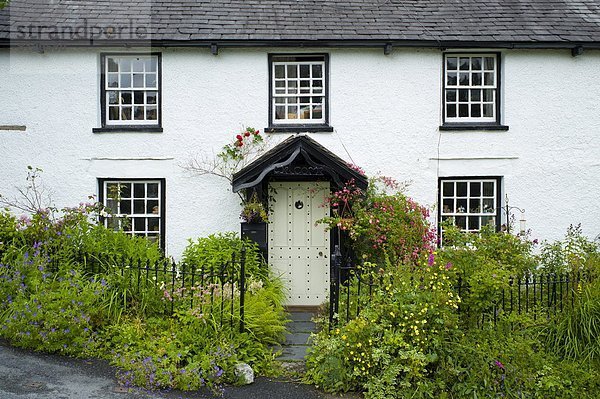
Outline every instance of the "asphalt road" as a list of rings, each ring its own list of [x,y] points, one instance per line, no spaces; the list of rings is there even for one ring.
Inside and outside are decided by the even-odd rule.
[[[146,398],[185,399],[214,399],[219,398],[208,391],[184,392],[179,391],[153,392],[137,389],[121,392],[114,377],[114,369],[104,361],[75,359],[52,355],[42,354],[11,347],[0,341],[0,399],[135,399]],[[253,384],[241,387],[226,387],[222,399],[322,399],[330,397],[321,393],[312,387],[285,381],[272,380],[265,378],[258,378]]]

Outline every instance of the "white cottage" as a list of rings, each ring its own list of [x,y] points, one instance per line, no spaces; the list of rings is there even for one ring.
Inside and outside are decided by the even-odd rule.
[[[239,229],[239,204],[228,183],[210,176],[193,176],[182,167],[190,158],[217,153],[245,125],[269,132],[281,146],[237,177],[233,188],[277,185],[282,196],[277,203],[269,241],[270,256],[308,256],[325,264],[333,248],[327,232],[311,223],[318,216],[307,192],[314,189],[323,195],[342,179],[357,175],[344,164],[351,161],[372,174],[379,172],[410,183],[408,195],[435,209],[434,222],[453,217],[464,230],[475,231],[486,223],[506,224],[506,197],[517,220],[524,219],[534,238],[557,239],[571,223],[580,223],[590,238],[600,234],[600,6],[596,0],[506,1],[295,0],[119,1],[13,0],[0,14],[0,193],[11,194],[23,182],[27,164],[44,169],[44,180],[58,206],[72,205],[94,193],[103,202],[117,183],[124,189],[119,212],[132,217],[131,233],[159,238],[167,253],[177,256],[186,244],[186,238]],[[308,304],[322,301],[316,296],[305,299]]]

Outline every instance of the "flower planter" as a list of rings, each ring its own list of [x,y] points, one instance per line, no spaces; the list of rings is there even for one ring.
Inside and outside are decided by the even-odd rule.
[[[257,244],[265,260],[267,259],[267,222],[255,223],[251,223],[241,222],[241,237],[249,239]]]

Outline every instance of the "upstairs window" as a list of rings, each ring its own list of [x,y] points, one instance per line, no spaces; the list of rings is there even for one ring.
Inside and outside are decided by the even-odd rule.
[[[270,55],[270,121],[272,126],[317,125],[326,126],[328,122],[328,84],[327,80],[328,60],[326,55]]]
[[[444,92],[443,105],[444,123],[478,123],[499,124],[499,56],[495,54],[444,54]]]
[[[483,226],[490,225],[497,229],[499,228],[500,218],[500,202],[499,204],[500,177],[480,178],[464,178],[441,178],[439,191],[440,193],[439,203],[440,213],[440,219],[442,223],[450,221],[457,226],[460,230],[468,232],[479,232]]]
[[[103,218],[104,226],[116,230],[121,230],[128,234],[146,237],[164,247],[164,180],[160,179],[155,180],[135,179],[124,180],[120,179],[100,179],[100,201],[110,214]]]
[[[102,55],[102,120],[103,126],[160,126],[160,57],[156,54],[151,55]]]

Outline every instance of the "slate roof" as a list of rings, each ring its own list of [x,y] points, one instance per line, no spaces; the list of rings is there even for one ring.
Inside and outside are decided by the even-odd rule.
[[[12,0],[9,6],[0,12],[0,40],[14,39],[35,40],[61,40],[73,43],[90,44],[91,30],[103,30],[92,39],[94,44],[128,42],[151,40],[167,45],[187,45],[212,42],[225,43],[265,44],[275,41],[303,43],[308,45],[329,44],[389,42],[395,45],[423,45],[440,46],[453,43],[492,44],[552,44],[559,47],[577,43],[600,48],[600,1],[596,0],[313,0],[159,0],[152,1],[132,0],[125,1],[107,0]],[[67,32],[68,28],[88,26],[88,33],[75,37]],[[121,26],[121,34],[109,33],[106,28]],[[51,27],[61,30],[67,33],[51,36]]]

